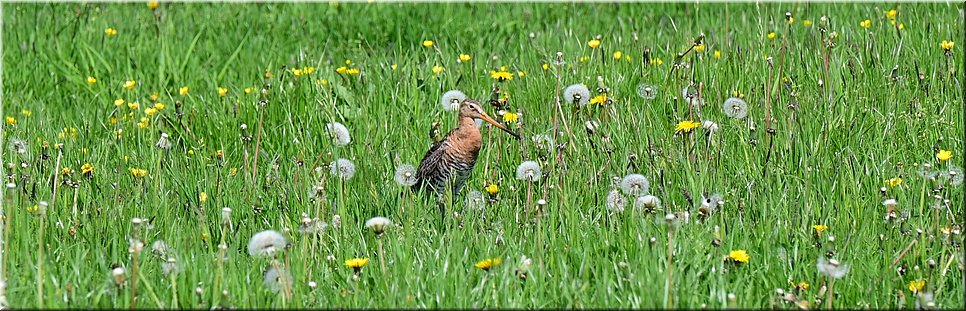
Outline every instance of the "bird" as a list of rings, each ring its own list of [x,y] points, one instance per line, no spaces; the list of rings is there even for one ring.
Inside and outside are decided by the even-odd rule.
[[[469,178],[476,163],[479,152],[482,146],[482,136],[475,120],[480,119],[497,127],[519,140],[521,136],[486,114],[479,102],[473,99],[465,99],[460,105],[458,127],[450,131],[442,140],[435,142],[425,154],[416,171],[416,183],[413,188],[417,190],[431,190],[439,200],[444,196],[447,186],[451,187],[451,193],[455,196]],[[437,204],[442,214],[444,208],[442,204]]]

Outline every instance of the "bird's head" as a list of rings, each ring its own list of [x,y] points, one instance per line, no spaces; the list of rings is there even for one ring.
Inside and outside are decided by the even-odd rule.
[[[478,101],[471,99],[466,99],[461,104],[459,113],[461,118],[467,118],[480,119],[497,127],[508,133],[519,140],[520,136],[512,131],[504,125],[487,115]]]

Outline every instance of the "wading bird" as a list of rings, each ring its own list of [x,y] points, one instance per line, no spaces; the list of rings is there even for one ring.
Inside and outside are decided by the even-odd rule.
[[[486,114],[477,100],[467,99],[460,104],[458,127],[448,133],[443,140],[434,143],[424,156],[417,169],[415,189],[431,189],[439,199],[443,198],[447,187],[451,187],[451,193],[455,196],[460,190],[468,178],[476,163],[478,155],[482,145],[482,135],[474,119],[481,119],[503,130],[519,140],[520,136]],[[441,213],[445,212],[441,199],[438,205]]]

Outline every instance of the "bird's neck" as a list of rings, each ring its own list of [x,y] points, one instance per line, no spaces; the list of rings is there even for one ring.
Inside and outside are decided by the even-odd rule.
[[[471,117],[463,116],[462,115],[459,121],[459,128],[471,128],[476,129],[476,124],[475,120]]]

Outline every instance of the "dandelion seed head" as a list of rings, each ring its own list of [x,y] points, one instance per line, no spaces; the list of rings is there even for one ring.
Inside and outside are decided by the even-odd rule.
[[[820,257],[816,266],[819,272],[829,277],[834,279],[838,279],[844,277],[849,271],[849,265],[840,263],[837,259],[827,259],[823,257]]]
[[[480,191],[474,190],[469,193],[466,198],[467,203],[467,207],[473,209],[478,210],[482,209],[485,205],[485,201],[483,193]]]
[[[606,205],[609,210],[617,212],[623,212],[626,204],[626,198],[622,195],[620,191],[616,190],[611,190],[606,199]]]
[[[330,164],[330,173],[338,177],[343,180],[348,180],[352,178],[356,172],[356,168],[353,162],[347,159],[340,158]]]
[[[27,152],[27,148],[28,146],[26,141],[13,137],[9,139],[9,148],[11,151],[20,155],[25,155]]]
[[[709,133],[713,133],[717,131],[718,129],[718,124],[714,122],[709,120],[705,120],[704,122],[703,120],[702,127],[707,130],[708,130]]]
[[[638,197],[649,194],[649,183],[648,179],[644,176],[640,174],[630,174],[623,178],[620,182],[620,188],[629,196],[634,197]]]
[[[412,165],[408,164],[404,164],[399,166],[396,170],[394,177],[396,183],[403,186],[408,187],[415,185],[417,181],[416,176],[416,168]]]
[[[274,267],[270,267],[263,275],[264,279],[264,285],[268,288],[273,292],[277,293],[282,289],[285,284],[291,284],[291,276],[287,270]]]
[[[540,166],[537,162],[533,161],[525,161],[519,165],[517,169],[516,174],[517,179],[522,180],[528,181],[535,182],[540,180],[542,176]]]
[[[637,88],[637,95],[645,100],[651,100],[655,98],[658,94],[658,90],[656,86],[649,84],[640,84]]]
[[[574,84],[567,87],[564,91],[564,100],[570,104],[575,104],[582,107],[588,104],[591,98],[591,94],[589,89],[585,85],[579,84]]]
[[[374,231],[377,235],[381,235],[385,230],[387,228],[393,224],[388,218],[382,217],[373,217],[365,222],[365,227]]]
[[[461,104],[467,97],[464,93],[458,90],[451,90],[444,93],[441,99],[441,104],[442,108],[446,111],[455,111],[459,110]]]
[[[161,264],[162,272],[163,275],[167,276],[172,274],[176,274],[180,272],[180,268],[177,263],[176,259],[172,257],[169,257],[166,261]]]
[[[264,230],[253,235],[248,245],[248,254],[254,257],[271,257],[276,253],[285,249],[288,245],[288,241],[282,234],[277,231],[271,230]]]
[[[748,107],[747,102],[739,98],[732,97],[725,100],[723,106],[723,111],[728,117],[736,119],[742,119],[746,117],[748,113]]]
[[[161,258],[165,257],[170,249],[170,247],[162,240],[158,240],[154,242],[153,241],[151,248],[151,250],[152,254],[160,258]]]
[[[660,199],[655,196],[651,195],[645,195],[638,197],[635,201],[635,208],[638,210],[643,210],[652,211],[655,209],[660,207]]]
[[[336,146],[343,146],[348,145],[351,141],[351,137],[347,127],[342,124],[338,122],[334,122],[326,124],[326,129],[329,135],[334,139],[333,142]]]
[[[899,205],[898,204],[896,199],[887,199],[882,202],[882,205],[888,208],[895,208]]]

